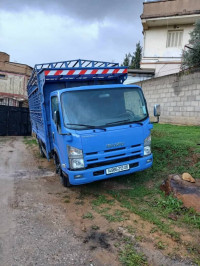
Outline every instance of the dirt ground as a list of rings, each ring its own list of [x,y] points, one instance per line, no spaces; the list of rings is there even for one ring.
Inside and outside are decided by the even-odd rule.
[[[184,257],[185,252],[185,248],[166,236],[158,232],[153,232],[153,225],[143,221],[138,215],[127,213],[117,202],[113,202],[112,206],[108,204],[97,206],[91,204],[96,198],[85,192],[86,185],[78,187],[65,188],[60,185],[59,178],[55,173],[53,163],[39,157],[38,152],[35,146],[24,144],[24,137],[0,137],[0,144],[0,262],[0,266],[15,265],[88,265],[92,266],[109,265],[121,265],[119,258],[120,248],[121,250],[126,239],[131,239],[135,249],[139,252],[142,252],[147,258],[149,265],[195,265],[189,259]],[[118,221],[112,222],[105,218],[101,213],[105,208],[123,212],[124,219]],[[107,188],[121,189],[120,185],[115,180],[98,182],[102,190],[105,186]],[[155,240],[159,238],[168,246],[167,251],[155,246]],[[185,241],[194,241],[195,237],[180,230]],[[152,230],[152,234],[148,233]]]

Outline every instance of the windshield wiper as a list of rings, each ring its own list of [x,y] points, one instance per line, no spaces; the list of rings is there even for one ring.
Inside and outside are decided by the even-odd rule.
[[[130,119],[125,119],[127,120],[122,120],[109,123],[105,124],[108,125],[112,125],[119,124],[127,122],[135,124],[143,125],[143,123],[138,121],[130,121]]]
[[[125,119],[127,120],[122,120],[108,123],[105,124],[107,125],[111,125],[120,124],[126,122],[130,122],[130,119]]]
[[[136,124],[143,125],[143,123],[138,121],[134,121],[130,123]]]
[[[83,126],[89,129],[100,129],[104,131],[106,131],[106,129],[105,128],[96,126],[84,124],[78,124],[72,123],[68,123],[65,125],[74,126],[72,125],[77,126]]]

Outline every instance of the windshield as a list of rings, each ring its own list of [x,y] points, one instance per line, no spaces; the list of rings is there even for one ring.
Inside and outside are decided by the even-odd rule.
[[[69,128],[76,129],[85,129],[89,126],[94,127],[105,127],[118,125],[136,122],[144,120],[147,116],[147,111],[146,106],[142,92],[139,88],[106,88],[108,89],[103,89],[72,91],[64,92],[61,97],[62,108],[64,121],[64,125]]]

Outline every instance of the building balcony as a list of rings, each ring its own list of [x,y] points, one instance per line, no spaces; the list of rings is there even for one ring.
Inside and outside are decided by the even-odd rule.
[[[196,0],[164,0],[160,1],[148,1],[144,3],[144,6],[143,13],[141,16],[142,19],[155,18],[163,17],[178,16],[196,14],[200,14],[200,2]]]
[[[162,26],[180,24],[194,24],[199,18],[200,20],[200,2],[197,0],[163,0],[161,1],[148,1],[144,3],[143,14],[141,15],[142,23],[145,30],[149,27],[156,26]]]

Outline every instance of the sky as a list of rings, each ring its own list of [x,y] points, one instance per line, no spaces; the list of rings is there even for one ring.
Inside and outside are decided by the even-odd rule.
[[[27,64],[33,67],[35,64],[76,59],[84,59],[115,62],[122,63],[126,53],[135,51],[135,46],[138,41],[143,42],[142,27],[140,17],[143,6],[143,0],[45,0],[0,0],[0,51],[10,54],[10,61]]]

